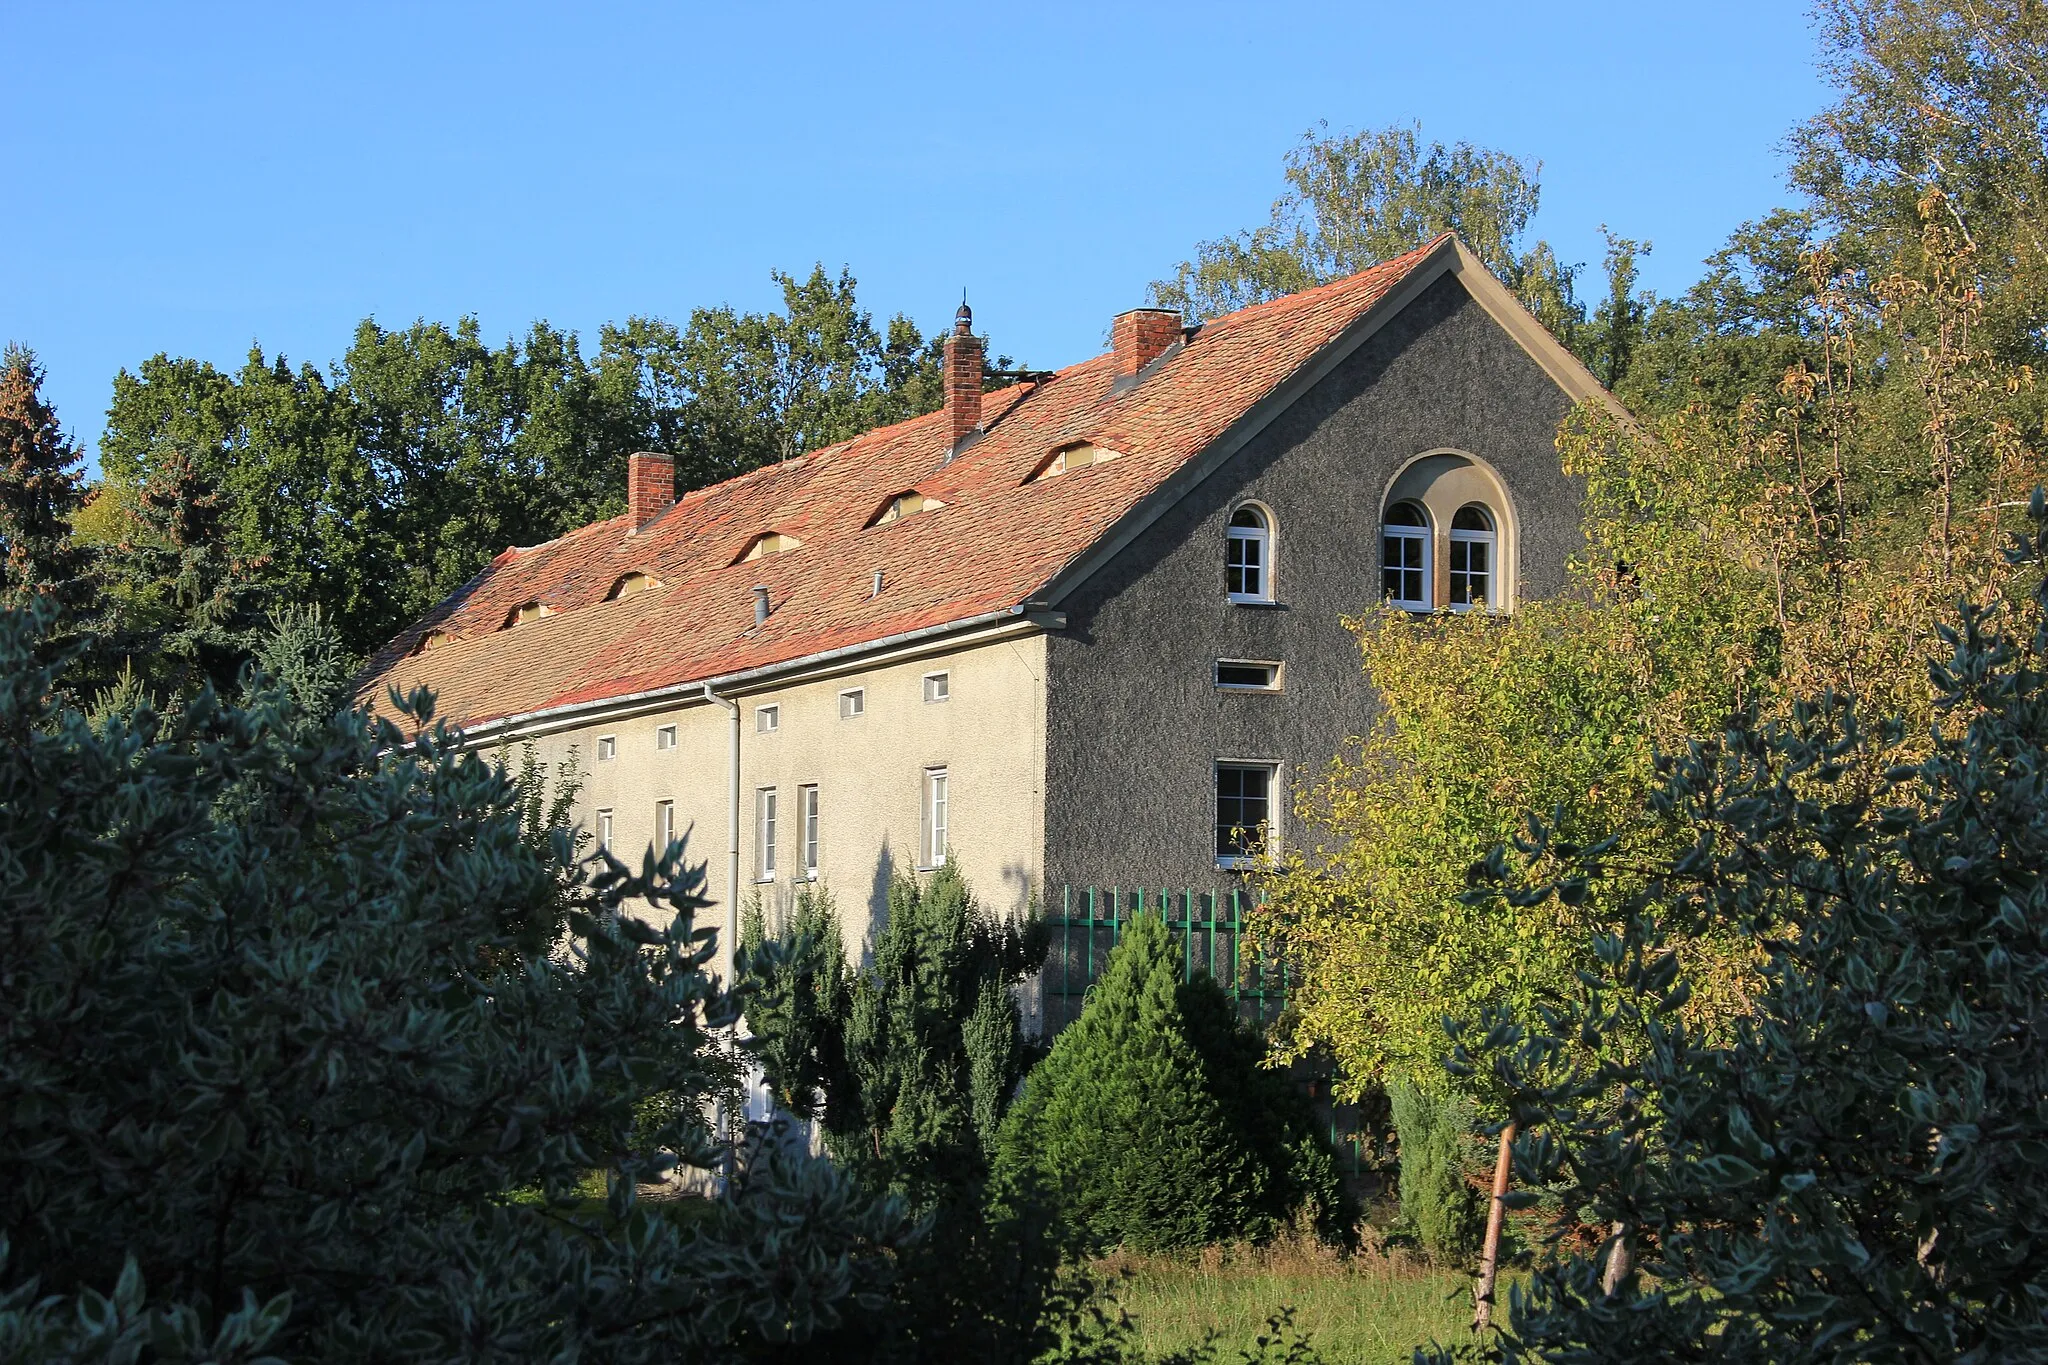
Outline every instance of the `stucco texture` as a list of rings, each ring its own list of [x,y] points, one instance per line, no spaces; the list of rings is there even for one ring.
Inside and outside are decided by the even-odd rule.
[[[1467,452],[1494,470],[1512,502],[1509,552],[1520,601],[1558,591],[1568,557],[1580,542],[1580,489],[1560,471],[1553,438],[1571,400],[1450,276],[1445,275],[1061,603],[1069,619],[1047,646],[1046,885],[1227,886],[1214,858],[1214,764],[1233,759],[1279,762],[1279,841],[1292,840],[1293,801],[1352,737],[1369,728],[1376,708],[1355,641],[1340,621],[1380,600],[1380,507],[1396,477],[1418,457],[1444,450]],[[1222,586],[1228,516],[1246,499],[1270,508],[1274,525],[1275,605],[1231,605]],[[1282,661],[1286,684],[1279,694],[1218,692],[1212,666],[1218,657]]]

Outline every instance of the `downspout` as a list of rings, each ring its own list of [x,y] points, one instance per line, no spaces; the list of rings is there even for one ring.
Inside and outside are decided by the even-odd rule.
[[[728,986],[732,984],[732,965],[735,961],[740,928],[739,887],[740,883],[741,753],[741,711],[738,703],[713,691],[711,684],[703,684],[703,697],[725,709],[729,714],[728,784],[729,794],[728,827],[728,887],[727,941]]]

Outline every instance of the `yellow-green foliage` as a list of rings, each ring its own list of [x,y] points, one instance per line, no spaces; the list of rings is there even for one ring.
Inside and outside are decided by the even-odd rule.
[[[1844,276],[1824,249],[1806,257],[1811,356],[1734,409],[1700,403],[1641,428],[1588,404],[1564,423],[1557,442],[1566,471],[1584,481],[1584,549],[1573,559],[1566,592],[1499,617],[1371,611],[1349,621],[1383,708],[1375,724],[1298,803],[1309,836],[1267,877],[1262,932],[1286,952],[1293,974],[1294,1046],[1329,1045],[1354,1092],[1390,1073],[1434,1077],[1446,1045],[1439,1021],[1503,1004],[1524,1011],[1586,964],[1588,936],[1636,886],[1629,869],[1654,865],[1671,836],[1649,810],[1656,756],[1718,731],[1740,705],[1780,715],[1791,698],[1841,689],[1908,723],[1893,747],[1872,755],[1865,781],[1924,743],[1932,630],[1958,596],[1996,596],[2007,572],[1997,550],[2043,467],[2025,432],[2036,427],[2029,371],[1994,357],[1972,340],[1982,306],[1967,245],[1946,229],[1940,199],[1930,196],[1918,272],[1871,279]],[[1561,847],[1612,835],[1611,875],[1583,897],[1520,908],[1463,902],[1467,868],[1524,829],[1525,812],[1544,817]],[[1692,939],[1698,1012],[1712,1018],[1740,1005],[1747,951]]]

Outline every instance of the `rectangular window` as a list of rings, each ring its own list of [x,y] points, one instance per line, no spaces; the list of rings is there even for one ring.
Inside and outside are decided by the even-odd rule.
[[[1276,662],[1233,660],[1223,659],[1216,661],[1214,669],[1214,685],[1222,690],[1278,691],[1280,687],[1281,666]]]
[[[1216,802],[1215,847],[1217,862],[1222,868],[1249,865],[1257,851],[1270,851],[1272,846],[1271,815],[1277,765],[1269,763],[1244,763],[1226,762],[1216,764]]]
[[[675,830],[673,801],[662,801],[657,803],[655,815],[655,850],[658,856],[665,851],[673,840]]]
[[[1410,610],[1427,611],[1432,609],[1427,581],[1426,560],[1429,533],[1426,528],[1387,527],[1383,532],[1383,594],[1392,605]]]
[[[757,863],[757,879],[764,882],[773,880],[776,873],[778,794],[775,788],[757,789],[756,814]]]
[[[616,736],[603,736],[598,739],[596,756],[598,761],[610,761],[616,757]]]
[[[924,776],[922,846],[920,853],[920,866],[925,869],[937,868],[945,862],[949,846],[949,784],[947,768],[926,768]]]
[[[596,836],[599,850],[609,852],[612,847],[612,834],[613,812],[607,808],[596,811]]]
[[[840,714],[841,718],[855,718],[864,714],[865,706],[865,696],[864,689],[855,688],[839,693]]]
[[[1450,533],[1449,556],[1449,605],[1455,610],[1485,606],[1492,600],[1490,589],[1490,565],[1493,542],[1492,533],[1471,533],[1454,530]]]
[[[757,733],[773,733],[779,729],[779,705],[770,705],[756,707],[756,725]]]
[[[802,825],[802,876],[808,880],[817,880],[819,865],[819,789],[815,784],[799,787],[799,812]]]
[[[947,701],[950,696],[950,679],[947,671],[925,675],[923,682],[923,700],[927,703],[938,703]]]
[[[669,751],[675,749],[677,745],[677,727],[672,724],[657,728],[656,736],[656,747],[658,751]]]

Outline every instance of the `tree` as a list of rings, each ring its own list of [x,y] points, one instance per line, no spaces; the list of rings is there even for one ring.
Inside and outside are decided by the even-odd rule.
[[[94,599],[90,550],[72,537],[72,523],[84,506],[79,450],[64,436],[53,409],[41,398],[42,371],[30,350],[10,345],[0,359],[0,555],[0,605],[17,607],[36,597],[47,597],[70,619],[84,612]]]
[[[235,559],[224,525],[224,498],[211,473],[182,450],[161,450],[135,495],[119,541],[103,550],[117,623],[112,640],[141,686],[164,695],[192,695],[205,685],[228,691],[259,640],[263,566]]]
[[[1282,1075],[1259,1068],[1264,1046],[1237,1023],[1228,996],[1207,977],[1183,984],[1180,954],[1163,919],[1142,915],[1127,927],[1078,1020],[1060,1033],[1046,1059],[1035,1068],[1002,1133],[998,1168],[1008,1176],[1033,1178],[1065,1219],[1094,1248],[1124,1245],[1147,1251],[1191,1247],[1239,1236],[1268,1234],[1303,1202],[1321,1222],[1335,1222],[1339,1212],[1334,1163],[1315,1145],[1305,1106]]]
[[[2048,1061],[2039,1045],[2048,986],[2048,807],[2040,777],[2048,742],[2048,497],[2037,490],[2015,564],[2031,580],[1998,605],[1969,605],[1940,633],[1949,653],[1930,668],[1937,720],[1929,752],[1867,789],[1857,777],[1892,753],[1898,716],[1870,729],[1848,698],[1828,693],[1773,724],[1747,712],[1721,735],[1665,760],[1650,812],[1677,834],[1678,852],[1625,876],[1636,887],[1625,927],[1594,941],[1598,966],[1569,995],[1534,1010],[1487,1012],[1456,1028],[1454,1069],[1494,1091],[1523,1124],[1514,1159],[1521,1180],[1562,1192],[1564,1224],[1612,1229],[1597,1254],[1563,1248],[1515,1296],[1511,1327],[1486,1353],[1500,1359],[2036,1360],[2048,1357],[2048,1277],[2038,1243],[2048,1204],[2048,1145],[2041,1141]],[[1496,852],[1483,876],[1518,905],[1575,897],[1613,874],[1615,845],[1561,843],[1539,824],[1520,858]],[[1700,922],[1742,937],[1760,962],[1752,1010],[1725,1027],[1700,1029],[1686,1014],[1692,963],[1682,944]]]
[[[1539,320],[1611,385],[1626,371],[1649,302],[1633,293],[1637,259],[1649,245],[1609,234],[1606,265],[1610,294],[1590,323],[1574,288],[1581,266],[1562,264],[1546,241],[1526,242],[1527,229],[1540,201],[1540,163],[1531,165],[1507,153],[1466,143],[1421,145],[1419,124],[1333,134],[1326,123],[1308,131],[1283,162],[1289,189],[1275,202],[1265,226],[1197,244],[1193,260],[1181,262],[1173,278],[1152,283],[1152,302],[1201,320],[1357,273],[1452,231],[1521,298]]]
[[[0,1289],[0,1339],[47,1341],[64,1321],[81,1322],[81,1337],[145,1337],[169,1358],[197,1357],[217,1333],[230,1351],[333,1360],[756,1358],[799,1342],[825,1353],[868,1346],[883,1334],[862,1305],[877,1305],[912,1229],[898,1202],[862,1194],[822,1163],[767,1153],[697,1218],[673,1218],[636,1200],[635,1184],[676,1165],[718,1170],[728,1150],[705,1117],[739,1072],[710,1036],[736,1009],[705,970],[715,948],[695,923],[704,879],[672,846],[634,874],[607,857],[578,863],[566,838],[529,840],[512,776],[439,725],[414,738],[361,712],[312,709],[332,678],[332,647],[299,639],[284,678],[256,677],[245,703],[229,705],[208,688],[161,712],[145,701],[96,725],[59,705],[61,670],[35,661],[50,607],[0,614],[0,1111],[0,1220],[12,1243]],[[555,912],[566,891],[571,907],[565,952],[520,952],[521,927]],[[650,1141],[634,1140],[650,1098],[680,1096]],[[591,1172],[605,1174],[605,1200],[583,1194]],[[419,693],[407,705],[425,723],[432,703]]]
[[[1260,927],[1293,966],[1294,1047],[1329,1046],[1354,1093],[1388,1077],[1425,1075],[1436,1059],[1440,1016],[1532,1007],[1591,968],[1590,935],[1617,926],[1628,891],[1617,875],[1576,900],[1525,906],[1461,901],[1464,869],[1521,834],[1521,811],[1540,810],[1563,842],[1619,837],[1635,862],[1652,862],[1671,832],[1641,815],[1656,784],[1655,754],[1680,749],[1747,705],[1781,718],[1798,698],[1836,689],[1911,721],[1891,761],[1917,759],[1930,704],[1922,669],[1942,602],[2002,591],[2012,572],[1997,551],[2029,489],[2048,472],[2027,432],[2032,376],[1977,345],[1974,323],[1985,304],[1971,281],[1970,256],[1936,198],[1926,205],[1923,277],[1895,274],[1869,284],[1859,303],[1825,250],[1807,254],[1804,357],[1734,407],[1704,401],[1630,425],[1588,406],[1559,431],[1564,468],[1584,480],[1584,550],[1572,560],[1568,592],[1498,618],[1422,618],[1371,610],[1351,621],[1383,710],[1357,749],[1343,753],[1299,807],[1313,833],[1271,873]],[[1741,943],[1705,939],[1689,945],[1702,957],[1695,1017],[1724,1017],[1742,1007],[1748,969]]]

